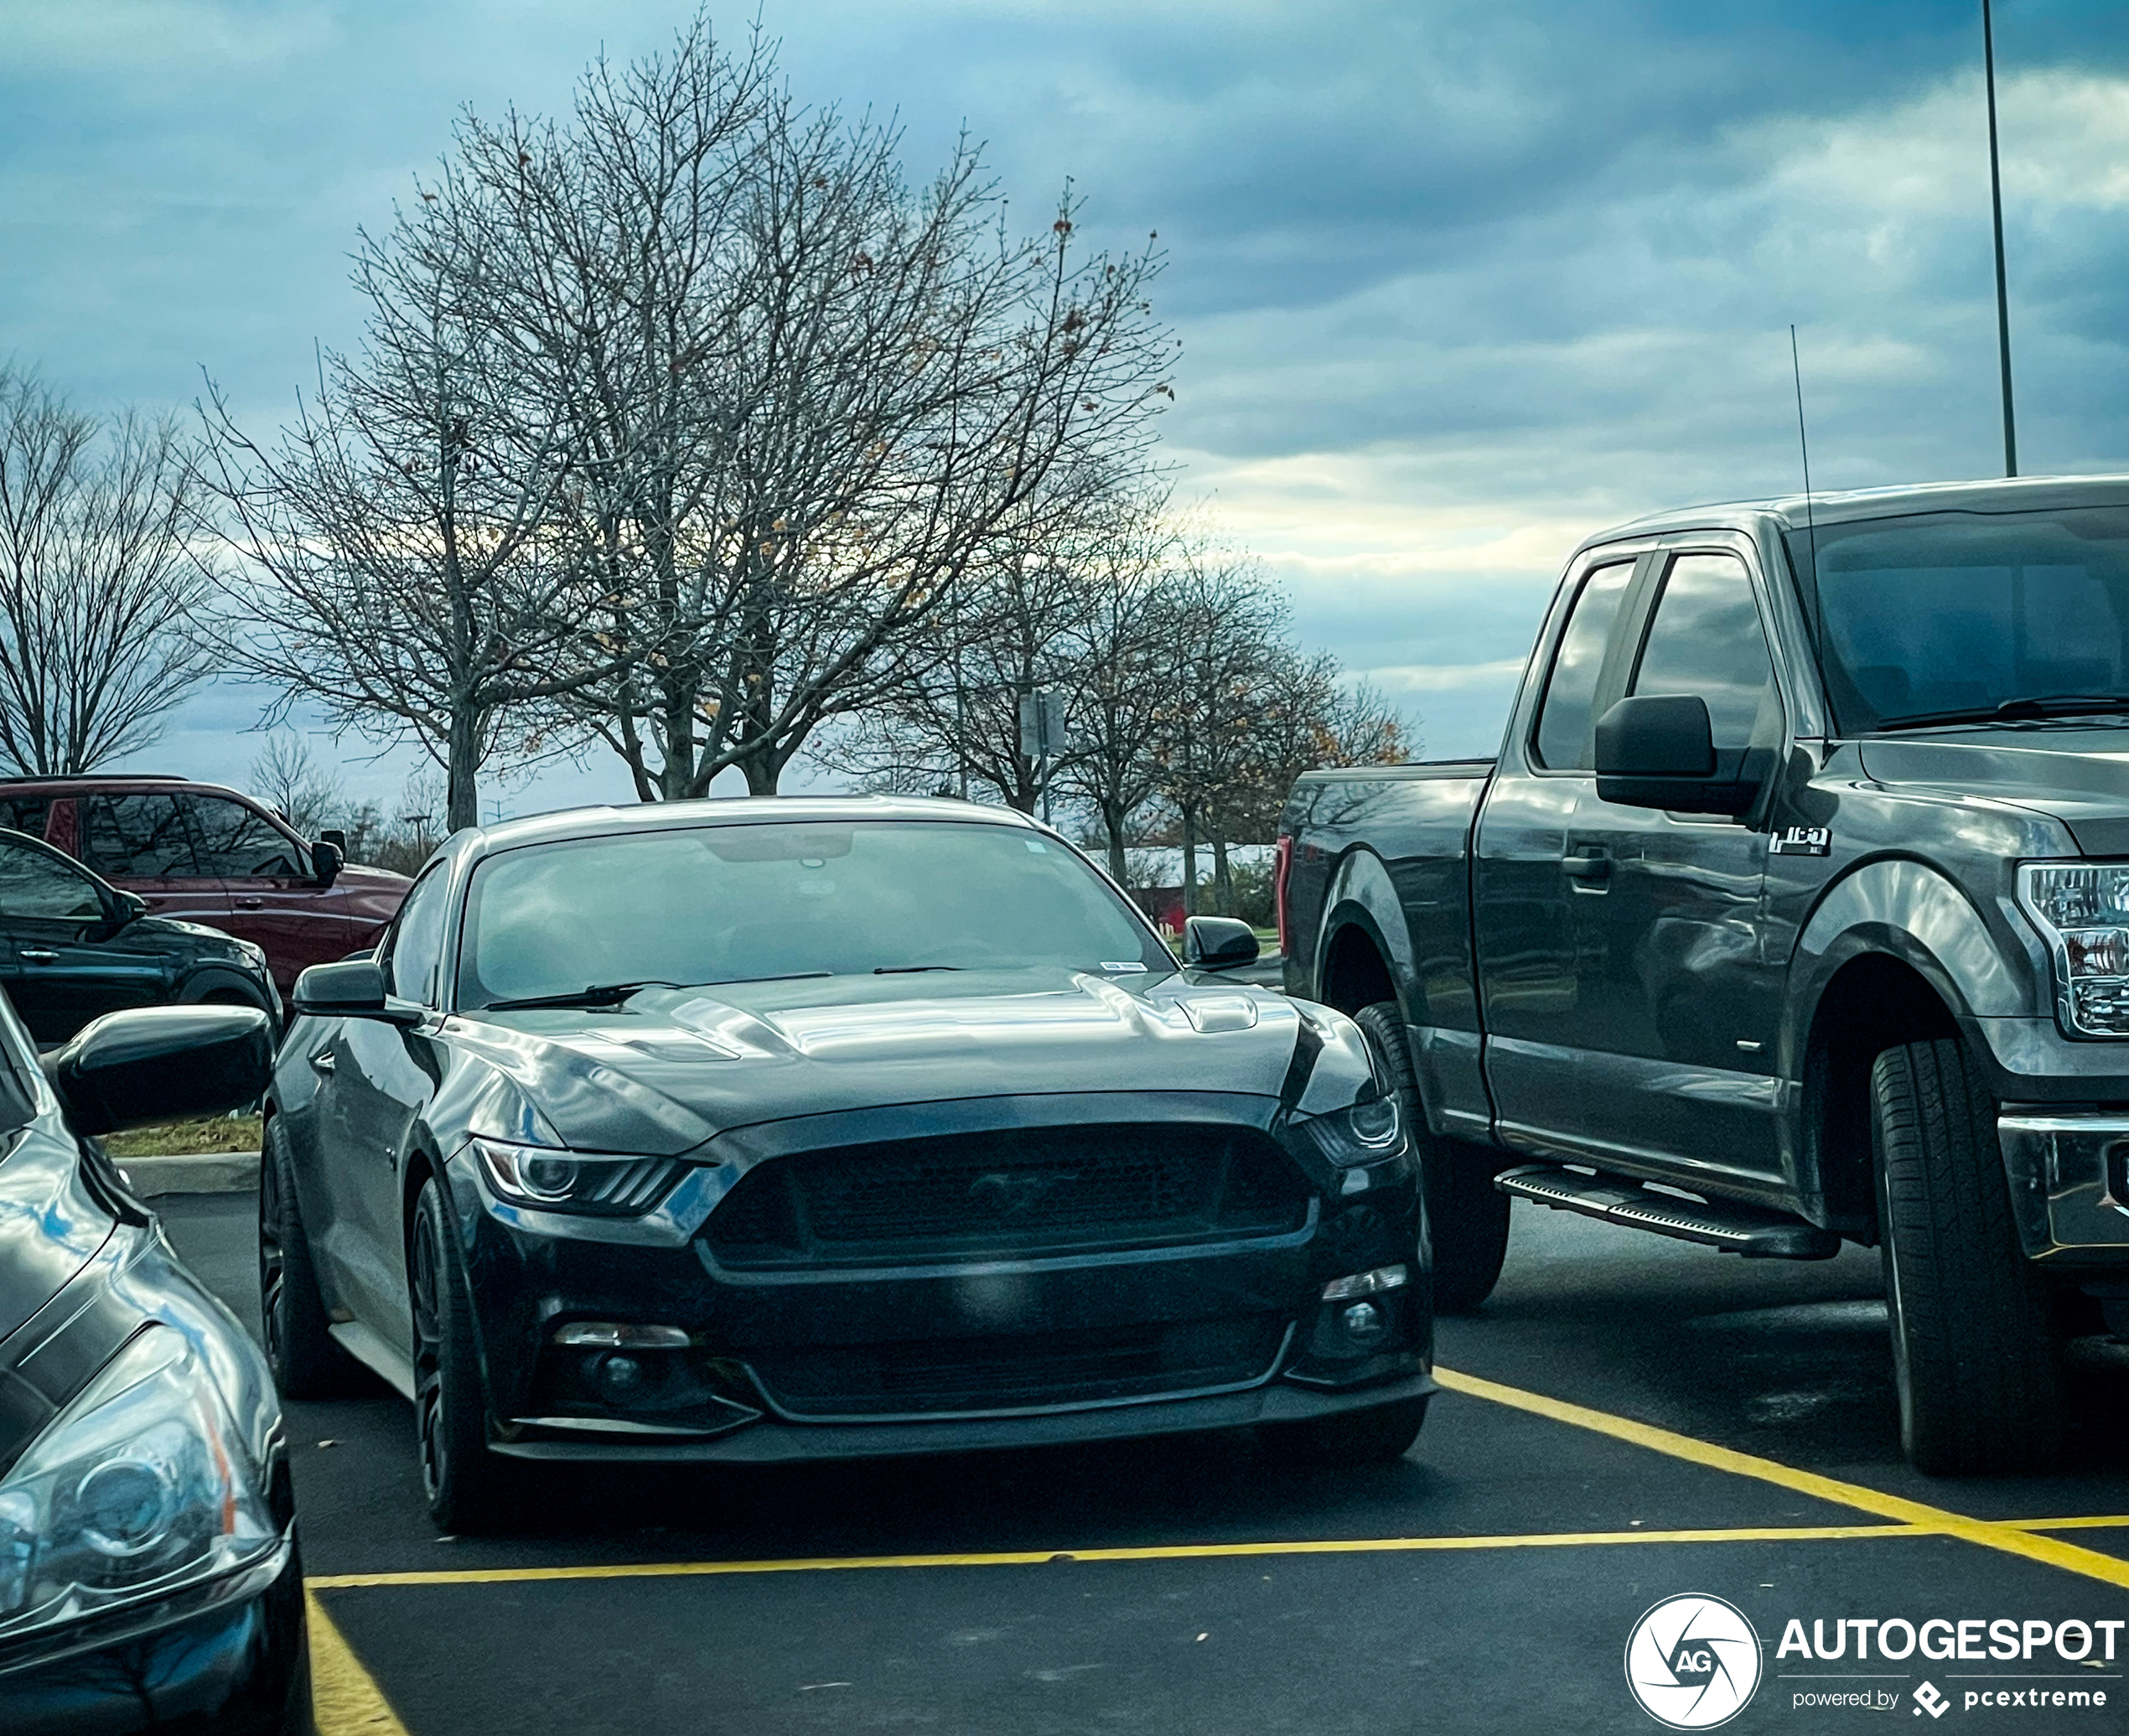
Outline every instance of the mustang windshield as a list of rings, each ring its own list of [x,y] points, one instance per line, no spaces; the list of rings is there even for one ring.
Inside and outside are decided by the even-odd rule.
[[[839,821],[717,825],[535,845],[501,852],[480,864],[473,879],[459,966],[458,1005],[469,1009],[550,996],[617,1001],[593,988],[646,982],[696,986],[794,977],[1048,966],[1107,973],[1173,971],[1173,961],[1110,884],[1069,850],[1018,827],[955,822]]]
[[[2073,713],[2084,700],[2095,713],[2129,705],[2129,507],[2085,507],[2008,513],[1944,512],[1826,526],[1788,533],[1789,551],[1813,625],[1838,728],[1851,733],[1947,713],[1976,716]]]

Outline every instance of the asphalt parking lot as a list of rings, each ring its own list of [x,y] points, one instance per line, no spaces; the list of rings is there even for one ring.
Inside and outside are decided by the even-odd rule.
[[[1651,1731],[1624,1680],[1626,1636],[1651,1604],[1687,1591],[1723,1598],[1748,1616],[1763,1644],[1763,1680],[1733,1730],[1854,1730],[1872,1712],[1810,1704],[1807,1695],[1874,1695],[1905,1724],[1925,1680],[1958,1728],[2129,1728],[2129,1630],[2116,1630],[2116,1658],[1940,1661],[1777,1656],[1788,1623],[1855,1619],[2129,1619],[2129,1360],[2082,1365],[2079,1433],[2067,1471],[2052,1478],[1948,1483],[1917,1477],[1900,1460],[1876,1256],[1853,1249],[1824,1264],[1752,1263],[1519,1205],[1506,1274],[1482,1314],[1441,1324],[1442,1396],[1408,1459],[1366,1473],[1300,1472],[1262,1463],[1243,1438],[834,1468],[575,1474],[553,1483],[520,1536],[440,1541],[422,1509],[409,1407],[392,1394],[289,1407],[303,1544],[315,1595],[323,1735],[917,1729],[951,1733]],[[256,1328],[251,1200],[181,1196],[158,1202],[179,1251]],[[1966,1696],[2104,1692],[2106,1709],[2044,1713]]]

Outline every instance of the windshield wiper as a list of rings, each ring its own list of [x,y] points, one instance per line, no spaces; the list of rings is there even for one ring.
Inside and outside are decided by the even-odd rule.
[[[729,986],[781,981],[827,977],[834,974],[826,969],[778,973],[728,979],[712,979],[705,982],[684,986],[693,987]]]
[[[546,995],[510,998],[492,1002],[478,1010],[518,1010],[545,1008],[603,1007],[619,1005],[644,989],[653,987],[676,988],[689,986],[654,978],[627,982],[589,986],[583,989]]]
[[[1992,706],[1960,708],[1882,719],[1874,726],[1877,730],[1895,730],[1947,723],[2017,720],[2129,710],[2129,695],[2086,695],[2066,694],[2015,697]]]
[[[873,974],[909,974],[935,972],[959,972],[966,967],[941,964],[924,964],[897,966],[879,966],[874,968]]]

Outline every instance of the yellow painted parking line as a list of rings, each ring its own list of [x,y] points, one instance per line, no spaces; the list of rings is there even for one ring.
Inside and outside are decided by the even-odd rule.
[[[1675,1458],[1780,1486],[1826,1502],[1853,1508],[1907,1526],[1948,1536],[2129,1589],[2129,1562],[2070,1544],[2018,1526],[1981,1520],[1868,1487],[1821,1475],[1624,1417],[1438,1367],[1434,1376],[1443,1387],[1620,1439]]]
[[[407,1736],[407,1730],[313,1593],[307,1596],[315,1723],[320,1736]]]
[[[2009,1529],[2033,1531],[2049,1531],[2062,1530],[2094,1528],[2129,1528],[2129,1516],[2075,1516],[2046,1519],[1997,1521]]]
[[[1444,1535],[1396,1538],[1339,1539],[893,1556],[606,1564],[569,1567],[418,1571],[317,1576],[307,1581],[313,1590],[518,1583],[557,1581],[702,1577],[780,1573],[1038,1565],[1049,1563],[1466,1551],[1663,1543],[1678,1544],[1867,1538],[1944,1534],[1926,1526],[1869,1524],[1463,1536]]]

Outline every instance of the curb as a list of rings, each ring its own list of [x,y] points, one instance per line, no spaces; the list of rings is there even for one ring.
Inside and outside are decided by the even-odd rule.
[[[232,1194],[252,1191],[257,1185],[261,1156],[255,1152],[134,1157],[113,1160],[137,1197],[146,1199],[174,1194]]]

